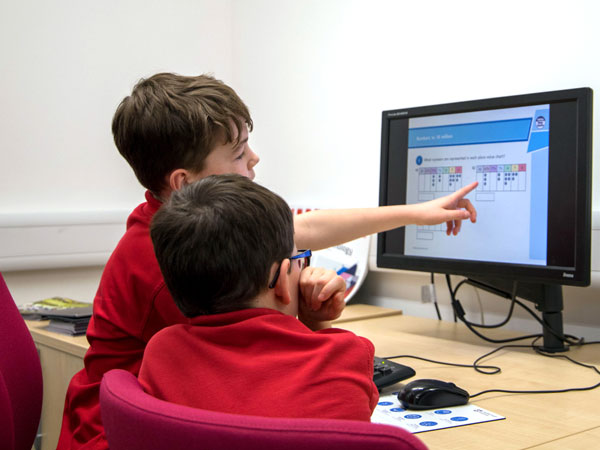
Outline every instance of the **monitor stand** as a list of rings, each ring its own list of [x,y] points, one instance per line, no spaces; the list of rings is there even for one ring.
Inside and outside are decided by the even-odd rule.
[[[522,282],[518,282],[517,289],[517,297],[533,302],[538,310],[542,313],[542,319],[547,326],[543,326],[543,343],[539,350],[547,352],[554,353],[568,351],[569,347],[556,335],[564,337],[562,312],[563,308],[562,285],[540,283]],[[495,279],[480,279],[468,278],[467,283],[484,290],[506,298],[511,299],[511,294],[513,287],[513,282],[509,280]]]

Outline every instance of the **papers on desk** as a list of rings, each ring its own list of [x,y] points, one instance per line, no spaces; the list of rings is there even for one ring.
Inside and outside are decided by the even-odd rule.
[[[90,303],[82,302],[63,297],[51,297],[31,303],[20,305],[19,309],[23,317],[28,320],[51,320],[47,330],[70,335],[78,335],[85,334],[93,311],[93,305]]]
[[[47,328],[49,332],[50,331],[56,332],[73,336],[82,335],[86,333],[87,329],[90,319],[90,317],[71,318],[72,317],[51,317],[49,324]]]
[[[505,419],[506,418],[491,412],[472,404],[446,408],[420,411],[405,410],[401,405],[397,397],[397,392],[392,394],[380,396],[379,402],[375,409],[371,418],[372,422],[400,427],[412,433],[417,433],[490,421]]]
[[[92,303],[83,302],[64,297],[55,296],[29,303],[17,305],[22,317],[28,320],[46,320],[53,316],[82,317],[87,316],[91,316],[92,312]]]

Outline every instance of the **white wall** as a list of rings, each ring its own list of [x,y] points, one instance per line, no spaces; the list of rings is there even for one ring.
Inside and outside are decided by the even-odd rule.
[[[256,125],[251,141],[263,159],[257,169],[258,180],[272,187],[292,203],[317,203],[331,206],[377,205],[378,199],[379,161],[382,110],[388,109],[559,89],[589,86],[600,92],[600,60],[597,56],[597,45],[600,40],[600,6],[594,1],[507,1],[501,2],[457,1],[333,0],[319,1],[239,0],[233,2],[233,37],[234,86],[250,106]],[[600,151],[594,157],[594,206],[600,210]],[[597,114],[594,128],[598,137],[598,118]]]
[[[183,74],[212,73],[230,83],[232,74],[231,41],[231,2],[219,0],[115,0],[100,2],[89,0],[0,0],[0,53],[3,57],[0,77],[0,231],[6,235],[19,230],[1,228],[8,224],[39,225],[39,217],[56,217],[52,221],[64,226],[67,217],[77,216],[79,221],[109,213],[130,210],[143,200],[143,191],[126,162],[118,153],[112,139],[111,120],[117,105],[139,79],[161,71],[171,71]],[[3,273],[17,302],[21,303],[52,295],[70,295],[83,300],[92,300],[101,274],[102,267],[8,272]],[[0,254],[9,253],[7,248],[1,248]],[[34,249],[22,248],[25,253]]]
[[[53,2],[3,0],[0,4],[0,41],[3,69],[0,73],[0,214],[130,209],[141,200],[142,190],[111,142],[110,123],[115,108],[139,77],[164,70],[186,73],[212,72],[231,84],[250,107],[256,126],[250,140],[262,159],[257,169],[257,180],[281,193],[291,204],[327,207],[375,206],[378,202],[381,111],[387,109],[584,86],[600,91],[600,65],[596,47],[600,40],[599,7],[594,0],[527,2],[511,0],[496,3],[469,1],[235,0],[185,0],[159,1],[127,0],[104,2],[58,0]],[[43,293],[92,299],[102,267],[9,272],[4,275],[18,302],[33,301]],[[384,301],[416,314],[434,315],[431,305],[420,306],[417,292],[426,275],[404,273],[371,273],[362,291],[370,301]],[[597,297],[566,289],[566,314],[571,321],[573,310],[586,311]],[[600,151],[594,155],[594,208],[600,209]],[[588,328],[600,328],[600,314],[579,313],[572,320]],[[484,299],[485,308],[502,315],[502,306]],[[593,129],[598,137],[598,118]]]
[[[328,207],[371,206],[378,205],[379,159],[382,110],[587,86],[600,93],[600,60],[597,56],[597,45],[600,41],[600,5],[594,1],[507,1],[494,3],[475,1],[364,1],[334,0],[320,1],[234,0],[233,74],[235,87],[250,106],[256,124],[250,141],[263,159],[257,169],[257,180],[281,193],[291,204]],[[355,298],[405,310],[409,314],[436,317],[432,304],[420,304],[420,285],[430,281],[427,273],[372,272]],[[594,274],[595,289],[564,288],[567,331],[584,333],[588,338],[600,338],[600,271]],[[507,312],[507,305],[481,293],[487,323],[495,323]],[[479,319],[479,304],[471,287],[460,290],[462,302],[473,320]],[[600,210],[600,151],[594,152],[594,210]],[[444,280],[438,276],[437,287],[445,319],[451,318]],[[539,331],[520,311],[509,326]],[[593,252],[598,259],[600,241],[596,239]],[[593,128],[599,137],[598,113]]]
[[[143,192],[128,165],[118,153],[112,139],[111,122],[116,107],[140,78],[162,71],[172,71],[184,74],[212,72],[227,80],[231,79],[231,2],[215,0],[177,0],[169,1],[125,0],[100,2],[88,0],[56,0],[51,2],[31,0],[3,0],[0,4],[0,51],[2,55],[0,116],[0,212],[75,211],[131,208],[143,200]]]

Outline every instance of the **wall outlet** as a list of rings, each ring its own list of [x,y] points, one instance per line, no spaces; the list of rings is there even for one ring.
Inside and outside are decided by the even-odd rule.
[[[436,302],[437,299],[436,294],[435,285],[430,283],[431,284],[423,285],[421,287],[421,302],[424,303]]]

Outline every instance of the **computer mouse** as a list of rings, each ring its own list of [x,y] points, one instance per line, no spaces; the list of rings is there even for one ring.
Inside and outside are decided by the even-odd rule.
[[[419,379],[411,382],[405,385],[398,394],[398,398],[404,409],[422,410],[456,406],[467,404],[469,400],[469,396],[468,392],[452,383],[431,379]]]

